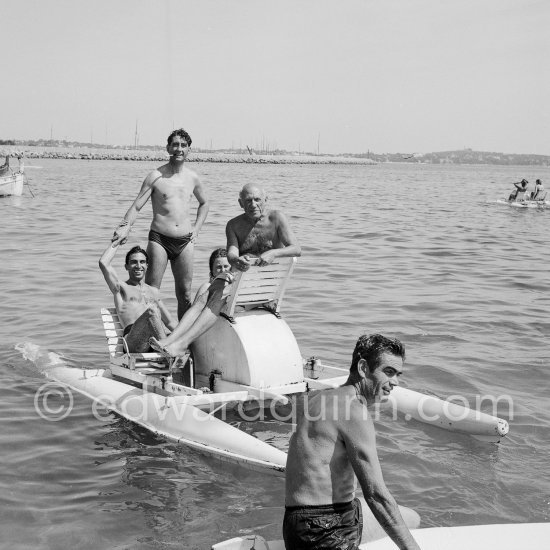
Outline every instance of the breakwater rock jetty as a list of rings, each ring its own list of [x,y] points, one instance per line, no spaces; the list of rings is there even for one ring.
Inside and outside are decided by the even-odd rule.
[[[61,147],[19,146],[0,146],[0,157],[5,156],[30,158],[96,160],[134,161],[165,162],[169,159],[165,150],[135,149],[109,149],[77,147],[73,148]],[[270,164],[377,164],[376,161],[366,158],[356,158],[351,156],[300,154],[256,154],[225,152],[201,152],[191,151],[188,158],[188,162],[243,163]]]

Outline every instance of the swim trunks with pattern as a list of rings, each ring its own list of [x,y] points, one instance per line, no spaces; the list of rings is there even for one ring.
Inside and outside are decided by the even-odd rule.
[[[363,525],[361,502],[357,498],[350,502],[318,506],[306,506],[286,507],[283,525],[283,533],[286,550],[354,550],[358,548],[361,540]]]

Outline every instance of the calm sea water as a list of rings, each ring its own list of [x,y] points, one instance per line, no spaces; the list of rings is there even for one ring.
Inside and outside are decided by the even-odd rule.
[[[443,397],[460,394],[473,404],[480,395],[509,396],[513,405],[502,399],[494,409],[486,402],[483,409],[510,420],[510,434],[498,446],[410,421],[383,418],[377,423],[379,452],[386,481],[399,503],[418,510],[424,527],[509,522],[550,521],[550,383],[550,300],[548,287],[550,211],[520,210],[497,204],[520,178],[550,180],[550,168],[530,167],[382,165],[368,166],[218,165],[191,164],[207,187],[213,203],[196,252],[195,288],[207,277],[207,258],[211,249],[224,244],[225,221],[238,214],[237,192],[244,183],[254,182],[266,188],[272,204],[286,211],[304,250],[282,308],[305,356],[316,355],[327,363],[347,366],[358,334],[377,331],[401,338],[407,344],[406,386]],[[256,473],[212,459],[158,438],[131,423],[111,415],[102,423],[93,416],[89,399],[76,395],[72,414],[57,423],[44,420],[35,412],[34,397],[45,380],[40,371],[53,363],[102,368],[109,362],[98,310],[112,301],[96,264],[117,223],[137,193],[143,177],[155,164],[105,161],[35,160],[27,171],[35,197],[0,198],[0,214],[3,242],[0,254],[0,426],[0,543],[3,548],[99,549],[108,548],[208,549],[213,542],[254,531],[268,538],[279,538],[284,499],[283,478],[269,473]],[[265,422],[247,429],[285,449],[287,428]],[[151,212],[145,207],[127,245],[145,244]],[[163,297],[174,312],[173,279],[168,273],[163,284]],[[123,272],[122,253],[116,265]]]

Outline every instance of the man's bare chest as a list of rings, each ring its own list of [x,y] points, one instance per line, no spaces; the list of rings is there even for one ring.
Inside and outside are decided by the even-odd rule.
[[[273,248],[276,244],[276,233],[272,227],[254,226],[245,234],[241,246],[245,252],[260,253]]]
[[[125,300],[128,302],[139,304],[151,304],[156,302],[156,298],[152,289],[147,285],[140,285],[136,286],[130,285],[126,285]]]
[[[192,193],[193,189],[192,183],[188,178],[180,179],[169,179],[161,178],[154,183],[152,195],[153,200],[167,200],[172,199],[188,201]]]

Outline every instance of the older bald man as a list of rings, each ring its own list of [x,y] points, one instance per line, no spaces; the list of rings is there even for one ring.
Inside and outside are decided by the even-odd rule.
[[[263,266],[272,263],[276,258],[297,256],[301,256],[301,248],[296,239],[286,217],[282,211],[269,209],[267,205],[268,198],[264,190],[253,184],[247,184],[242,189],[239,195],[239,204],[243,208],[244,213],[230,220],[226,225],[227,248],[227,257],[232,267],[241,271],[246,271],[252,265],[258,265]]]

